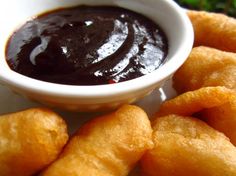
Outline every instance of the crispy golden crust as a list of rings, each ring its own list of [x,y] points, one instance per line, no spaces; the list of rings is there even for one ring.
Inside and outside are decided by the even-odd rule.
[[[68,138],[67,129],[65,122],[58,115],[51,111],[47,109],[36,108],[32,108],[27,110],[11,114],[1,116],[0,119],[0,176],[30,176],[43,168],[49,164],[54,161],[61,151],[66,142]]]
[[[193,25],[195,36],[195,46],[201,46],[199,45],[207,46],[215,48],[226,51],[235,52],[236,52],[236,19],[228,17],[228,16],[221,14],[212,13],[201,11],[188,11],[188,15]]]
[[[161,116],[170,114],[187,115],[191,115],[195,113],[199,113],[198,116],[205,120],[209,125],[222,132],[228,137],[229,137],[232,143],[236,146],[236,95],[235,91],[233,91],[224,87],[206,87],[193,91],[187,92],[178,96],[175,98],[165,102],[161,105],[160,110],[157,114],[157,116]]]
[[[158,113],[157,112],[157,116],[161,116],[171,114],[175,114],[187,116],[200,111],[204,109],[209,108],[218,107],[227,103],[233,99],[234,99],[235,93],[235,92],[230,89],[228,89],[224,87],[219,86],[217,87],[204,87],[194,91],[190,91],[180,95],[174,98],[164,102],[160,107],[160,109]]]
[[[175,89],[180,93],[184,92],[198,89],[202,87],[211,86],[224,86],[228,88],[236,90],[236,54],[234,53],[225,52],[215,49],[207,47],[195,47],[192,51],[186,62],[185,62],[173,76],[173,84]]]
[[[236,96],[233,98],[227,103],[221,106],[203,110],[201,113],[201,117],[203,117],[209,125],[218,130],[222,132],[228,137],[229,137],[231,142],[236,146]]]
[[[136,106],[126,105],[115,112],[95,119],[84,125],[70,140],[59,159],[46,169],[41,175],[46,176],[59,176],[63,175],[80,176],[125,176],[133,167],[135,163],[139,160],[146,150],[152,148],[152,129],[148,118],[145,112]]]
[[[144,176],[216,176],[224,176],[222,175],[232,176],[236,176],[236,149],[222,133],[218,132],[203,122],[197,119],[189,117],[183,117],[175,115],[169,115],[169,116],[157,118],[153,126],[153,134],[154,148],[148,151],[141,160],[142,166],[142,172]]]

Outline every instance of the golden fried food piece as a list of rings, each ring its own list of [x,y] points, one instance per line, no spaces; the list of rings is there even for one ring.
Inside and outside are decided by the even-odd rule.
[[[200,117],[208,123],[209,125],[222,132],[228,137],[229,137],[232,143],[236,146],[236,94],[233,90],[222,87],[206,87],[193,91],[187,92],[176,97],[176,98],[169,100],[165,102],[161,105],[160,110],[157,114],[157,116],[161,116],[171,114],[175,114],[187,116],[189,115],[193,115],[194,113],[198,113],[198,117]]]
[[[150,149],[153,145],[152,140],[152,130],[149,119],[143,110],[135,106],[129,105],[125,105],[113,113],[100,117],[94,119],[83,126],[71,139],[65,148],[60,158],[41,174],[43,176],[59,176],[63,175],[78,176],[124,176],[128,175],[129,171],[134,167],[135,163],[139,160],[146,150]]]
[[[197,46],[204,45],[202,46],[207,46],[218,49],[231,52],[236,52],[236,19],[227,16],[222,14],[213,13],[201,11],[191,11],[191,10],[187,12],[187,13],[193,25],[195,37],[195,41],[194,45]]]
[[[51,111],[46,109],[38,108],[34,108],[12,114],[4,115],[0,116],[0,176],[30,176],[35,173],[42,169],[56,159],[63,147],[67,141],[68,137],[67,131],[67,127],[64,121],[58,115]]]
[[[161,116],[171,114],[176,114],[186,116],[191,115],[204,109],[209,108],[218,107],[227,103],[235,96],[235,92],[233,90],[225,88],[226,87],[217,86],[219,87],[204,87],[194,91],[190,91],[180,95],[161,104],[159,112],[158,111],[157,116]]]
[[[230,138],[231,143],[233,143],[236,147],[236,95],[229,100],[229,102],[221,106],[203,110],[201,113],[201,117],[204,118],[207,123],[211,126],[219,131],[223,132],[228,138]]]
[[[154,148],[145,153],[141,161],[142,165],[142,172],[144,176],[224,176],[236,176],[236,149],[223,134],[215,130],[203,122],[195,118],[187,117],[183,117],[176,115],[170,115],[163,117],[157,118],[153,126],[153,134]]]
[[[195,47],[186,61],[178,70],[173,77],[173,85],[177,92],[181,93],[198,89],[202,87],[213,86],[224,86],[228,88],[236,90],[236,54],[234,53],[225,52],[215,49],[207,47]],[[236,32],[236,27],[235,30]]]

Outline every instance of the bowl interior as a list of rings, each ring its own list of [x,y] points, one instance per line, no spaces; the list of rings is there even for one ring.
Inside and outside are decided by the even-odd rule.
[[[184,11],[171,0],[91,0],[68,0],[64,1],[58,0],[20,0],[0,1],[0,32],[1,36],[0,41],[0,74],[3,80],[9,84],[13,84],[16,86],[20,86],[25,89],[39,91],[46,93],[57,94],[59,95],[65,93],[72,96],[80,94],[88,96],[89,95],[93,96],[99,94],[101,96],[107,93],[107,89],[112,94],[120,93],[123,91],[133,91],[145,87],[151,86],[171,75],[185,60],[191,49],[193,41],[193,33],[191,25]],[[69,86],[43,82],[32,79],[16,73],[10,70],[5,59],[5,49],[7,41],[13,32],[22,24],[27,20],[37,15],[50,10],[65,7],[75,6],[80,4],[87,5],[113,5],[126,8],[140,13],[150,18],[158,24],[163,29],[167,36],[169,45],[169,49],[165,64],[159,69],[145,76],[135,79],[113,85],[89,86]],[[29,84],[26,82],[32,82]]]

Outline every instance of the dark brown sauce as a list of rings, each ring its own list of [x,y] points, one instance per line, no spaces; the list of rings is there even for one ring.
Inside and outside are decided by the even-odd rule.
[[[78,6],[76,7],[56,10],[39,16],[25,24],[13,34],[9,40],[6,50],[7,61],[11,69],[19,73],[35,79],[61,84],[76,85],[96,85],[120,82],[136,78],[149,73],[157,69],[163,62],[167,54],[168,48],[167,40],[165,35],[159,27],[154,22],[140,14],[119,7],[101,6]]]

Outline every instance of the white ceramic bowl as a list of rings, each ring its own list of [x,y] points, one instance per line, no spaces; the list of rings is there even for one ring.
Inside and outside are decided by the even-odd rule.
[[[9,0],[5,1],[0,1],[0,76],[1,82],[5,85],[9,87],[14,91],[19,93],[31,99],[33,99],[45,104],[62,108],[69,110],[90,111],[115,108],[116,107],[126,103],[131,103],[151,92],[162,85],[164,81],[170,77],[183,63],[185,61],[191,50],[193,42],[193,31],[191,23],[185,13],[176,3],[171,0],[86,0]],[[11,70],[8,66],[5,59],[5,50],[7,41],[16,28],[30,18],[31,18],[46,11],[62,7],[74,6],[79,4],[94,5],[112,5],[126,8],[140,13],[150,18],[158,24],[165,32],[168,38],[169,48],[168,55],[165,63],[160,68],[153,72],[144,76],[124,82],[108,85],[84,86],[79,86],[63,85],[45,82],[30,78],[17,73]]]

